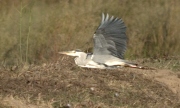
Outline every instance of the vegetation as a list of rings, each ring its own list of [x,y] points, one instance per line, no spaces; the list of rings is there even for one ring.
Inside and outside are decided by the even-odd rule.
[[[0,21],[1,23],[0,28],[0,33],[1,37],[0,42],[0,60],[3,61],[3,64],[11,65],[18,64],[22,63],[26,61],[31,64],[57,60],[59,56],[57,52],[64,50],[69,50],[77,48],[85,50],[92,49],[92,37],[93,33],[98,26],[101,19],[101,14],[102,12],[119,17],[123,19],[127,27],[127,35],[129,38],[128,45],[128,49],[126,53],[126,57],[131,59],[136,58],[152,57],[175,56],[179,55],[180,51],[180,43],[177,41],[180,40],[179,32],[178,28],[180,28],[179,22],[180,16],[179,14],[180,8],[176,5],[180,2],[176,0],[145,0],[138,0],[134,1],[126,0],[91,0],[87,1],[83,0],[43,0],[39,1],[33,0],[12,1],[8,0],[5,0],[0,2],[0,14],[1,16]]]
[[[167,107],[180,108],[180,91],[179,87],[180,79],[180,33],[179,26],[180,13],[179,0],[17,0],[13,1],[9,0],[0,0],[0,63],[0,108],[87,108],[130,108],[134,107],[143,108],[156,108]],[[76,49],[81,49],[87,52],[91,52],[93,44],[92,37],[101,20],[101,13],[106,13],[123,19],[127,27],[128,44],[128,48],[125,55],[125,59],[130,59],[144,66],[151,66],[160,69],[169,69],[175,71],[163,70],[135,70],[126,68],[110,70],[86,69],[77,67],[74,63],[73,58],[60,55],[57,52],[62,51]]]
[[[172,73],[162,71],[162,73],[160,72],[149,70],[133,70],[126,68],[110,70],[88,69],[79,68],[73,63],[73,59],[68,57],[63,57],[56,62],[45,64],[41,66],[32,65],[22,70],[12,70],[0,69],[0,101],[0,107],[7,106],[11,106],[11,108],[161,108],[165,107],[170,108],[180,108],[180,103],[179,98],[180,96],[178,87],[180,80],[176,75],[172,76]],[[157,81],[157,79],[166,77],[170,77],[171,78],[162,79]],[[168,82],[171,85],[167,85]],[[176,85],[173,84],[176,83]]]

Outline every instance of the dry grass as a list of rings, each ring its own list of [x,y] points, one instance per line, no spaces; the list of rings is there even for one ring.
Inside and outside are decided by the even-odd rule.
[[[90,69],[86,69],[80,68],[74,65],[72,58],[66,57],[61,57],[58,61],[54,63],[44,64],[41,66],[30,65],[21,69],[12,70],[8,70],[1,68],[0,73],[0,95],[2,98],[1,104],[5,106],[11,106],[14,108],[16,108],[13,103],[17,103],[20,108],[29,106],[31,108],[45,106],[43,107],[56,108],[65,108],[69,106],[76,108],[111,108],[109,107],[115,108],[122,107],[126,108],[135,107],[144,107],[148,108],[151,107],[155,108],[164,107],[173,107],[178,108],[180,105],[178,95],[174,93],[164,85],[162,83],[155,81],[155,79],[147,77],[142,74],[139,74],[135,71],[124,69],[106,70]]]
[[[33,103],[33,105],[28,98],[23,98],[21,99],[17,97],[13,97],[12,95],[10,96],[8,96],[1,98],[0,107],[3,108],[13,108],[11,107],[16,108],[54,108],[52,107],[50,102],[46,102],[46,103],[41,100],[37,100],[37,103]]]
[[[170,56],[168,57],[154,58],[138,59],[137,59],[134,61],[145,66],[148,66],[153,67],[159,69],[166,69],[171,70],[175,72],[180,72],[180,57],[176,56],[172,56],[170,57]]]
[[[148,1],[138,0],[134,1],[122,0],[98,0],[100,1],[92,0],[87,1],[83,0],[64,1],[48,0],[37,1],[27,0],[23,0],[22,3],[23,8],[22,15],[22,20],[20,24],[20,15],[18,11],[21,3],[18,0],[13,2],[7,0],[5,1],[1,1],[0,21],[1,23],[0,28],[0,44],[0,59],[4,65],[10,65],[19,64],[21,59],[20,55],[22,55],[23,61],[25,61],[27,55],[28,55],[27,60],[30,63],[40,63],[48,61],[55,61],[58,57],[57,51],[74,49],[78,48],[84,50],[91,49],[92,43],[92,36],[100,21],[102,12],[108,13],[115,16],[122,17],[127,26],[127,34],[129,38],[128,49],[126,54],[126,58],[153,57],[159,57],[173,55],[179,55],[180,47],[178,40],[180,40],[179,32],[178,28],[180,28],[178,23],[180,18],[179,11],[180,9],[178,5],[179,1],[177,0],[160,0]],[[20,42],[19,39],[19,27],[21,23],[22,28],[21,32],[22,38],[21,48],[22,50],[22,54],[19,51]],[[26,54],[27,46],[26,42],[28,33],[29,35],[29,46],[28,53]],[[31,25],[29,25],[29,19],[32,15]],[[31,28],[30,34],[28,32],[29,28]]]
[[[157,68],[169,69],[179,71],[180,69],[179,55],[180,51],[180,44],[178,41],[180,40],[179,21],[180,17],[179,13],[180,9],[179,5],[180,1],[176,0],[138,0],[134,1],[126,0],[61,0],[43,0],[39,1],[35,0],[18,0],[14,1],[6,0],[1,0],[0,3],[0,44],[0,59],[1,63],[0,68],[0,107],[5,108],[60,108],[67,108],[70,106],[76,108],[127,108],[138,107],[145,108],[152,107],[154,108],[169,107],[179,108],[180,104],[178,95],[170,90],[167,86],[159,82],[152,78],[147,77],[132,70],[130,71],[125,69],[113,70],[83,69],[76,66],[71,58],[59,56],[57,52],[65,50],[69,50],[78,48],[87,51],[91,51],[92,47],[92,36],[100,21],[102,12],[122,18],[127,26],[127,34],[129,38],[128,47],[126,54],[126,59],[136,59],[136,62],[144,65],[148,65]],[[32,65],[25,65],[21,68],[21,55],[24,64],[27,55],[27,62]],[[21,19],[19,11],[21,2],[23,7]],[[22,29],[21,32],[21,45],[20,42],[20,25]],[[152,59],[141,59],[144,58],[150,57]],[[31,25],[29,23],[31,17]],[[28,54],[26,54],[27,48],[28,50]],[[21,54],[20,51],[20,44],[21,46]],[[27,42],[27,36],[29,37]]]

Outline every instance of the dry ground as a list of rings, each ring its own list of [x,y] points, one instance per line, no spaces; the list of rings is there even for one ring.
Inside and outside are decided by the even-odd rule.
[[[1,98],[0,107],[5,108],[47,108],[69,108],[67,107],[76,108],[129,108],[133,107],[148,108],[152,107],[155,108],[173,108],[180,108],[180,84],[180,77],[178,76],[178,72],[173,72],[169,70],[164,70],[160,69],[156,70],[144,70],[124,68],[120,69],[108,70],[90,69],[86,69],[80,68],[74,65],[73,59],[68,57],[61,57],[58,61],[54,63],[43,64],[42,66],[37,66],[33,65],[27,66],[21,69],[19,68],[14,68],[8,69],[1,67],[0,76],[0,94]]]
[[[179,0],[122,0],[38,0],[15,0],[13,3],[12,0],[0,0],[0,57],[0,63],[4,66],[0,66],[0,108],[70,108],[129,108],[135,107],[142,108],[146,108],[150,107],[155,108],[171,107],[180,108],[179,92],[180,74],[180,57],[174,58],[169,58],[166,56],[179,56],[180,50],[180,35],[179,25],[180,13]],[[61,51],[74,49],[78,48],[89,52],[92,47],[92,37],[101,20],[101,14],[102,12],[122,18],[127,27],[128,45],[128,49],[126,53],[126,58],[135,59],[137,63],[144,65],[149,65],[158,69],[156,70],[143,70],[126,68],[111,70],[87,69],[80,68],[75,65],[73,59],[68,57],[59,57],[57,52]],[[24,67],[18,66],[26,62],[30,64],[35,64],[37,65],[25,65]],[[153,59],[136,59],[141,57],[153,57]],[[154,58],[166,57],[162,59],[154,59]],[[44,64],[39,66],[37,64]]]

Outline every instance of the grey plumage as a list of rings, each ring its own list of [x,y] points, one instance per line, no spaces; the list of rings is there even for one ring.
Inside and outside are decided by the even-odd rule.
[[[109,16],[107,13],[106,18],[103,13],[102,16],[102,20],[100,25],[96,31],[94,35],[94,49],[93,54],[96,55],[112,55],[121,59],[122,59],[124,58],[124,54],[126,49],[127,40],[126,31],[126,27],[122,19],[116,18],[115,18],[112,16],[109,20]]]
[[[114,67],[125,66],[136,68],[137,66],[137,65],[128,61],[124,60],[123,61],[125,51],[126,51],[127,38],[126,33],[126,27],[122,19],[118,18],[114,18],[114,16],[111,17],[110,18],[108,13],[106,16],[103,14],[102,15],[101,23],[95,32],[93,37],[94,43],[93,53],[89,54],[87,54],[78,50],[79,51],[75,51],[61,52],[59,53],[64,54],[72,56],[76,56],[75,61],[75,62],[78,66],[92,68],[101,68],[101,69]]]

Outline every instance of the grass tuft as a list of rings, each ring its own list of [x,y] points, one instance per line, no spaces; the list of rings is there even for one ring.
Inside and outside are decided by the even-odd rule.
[[[119,17],[123,19],[127,27],[127,35],[129,38],[128,45],[128,49],[126,53],[126,58],[132,59],[137,58],[143,58],[150,57],[157,58],[165,56],[175,56],[179,55],[180,51],[180,45],[178,41],[180,39],[178,27],[179,28],[179,22],[180,16],[178,13],[180,10],[179,6],[175,5],[180,1],[159,0],[153,1],[145,1],[139,0],[135,1],[117,0],[106,0],[108,1],[101,0],[97,1],[93,0],[89,1],[78,0],[68,1],[57,1],[55,0],[51,1],[47,0],[41,1],[29,1],[31,0],[16,1],[12,2],[7,0],[5,1],[1,1],[0,8],[1,6],[0,16],[1,14],[0,23],[1,21],[0,30],[1,35],[0,40],[1,43],[0,48],[0,60],[5,64],[10,65],[15,64],[20,61],[38,64],[49,61],[56,61],[59,56],[57,52],[64,50],[79,49],[85,50],[92,49],[93,44],[92,37],[94,32],[98,26],[101,19],[101,14],[102,12]],[[20,9],[19,13],[16,9]]]

